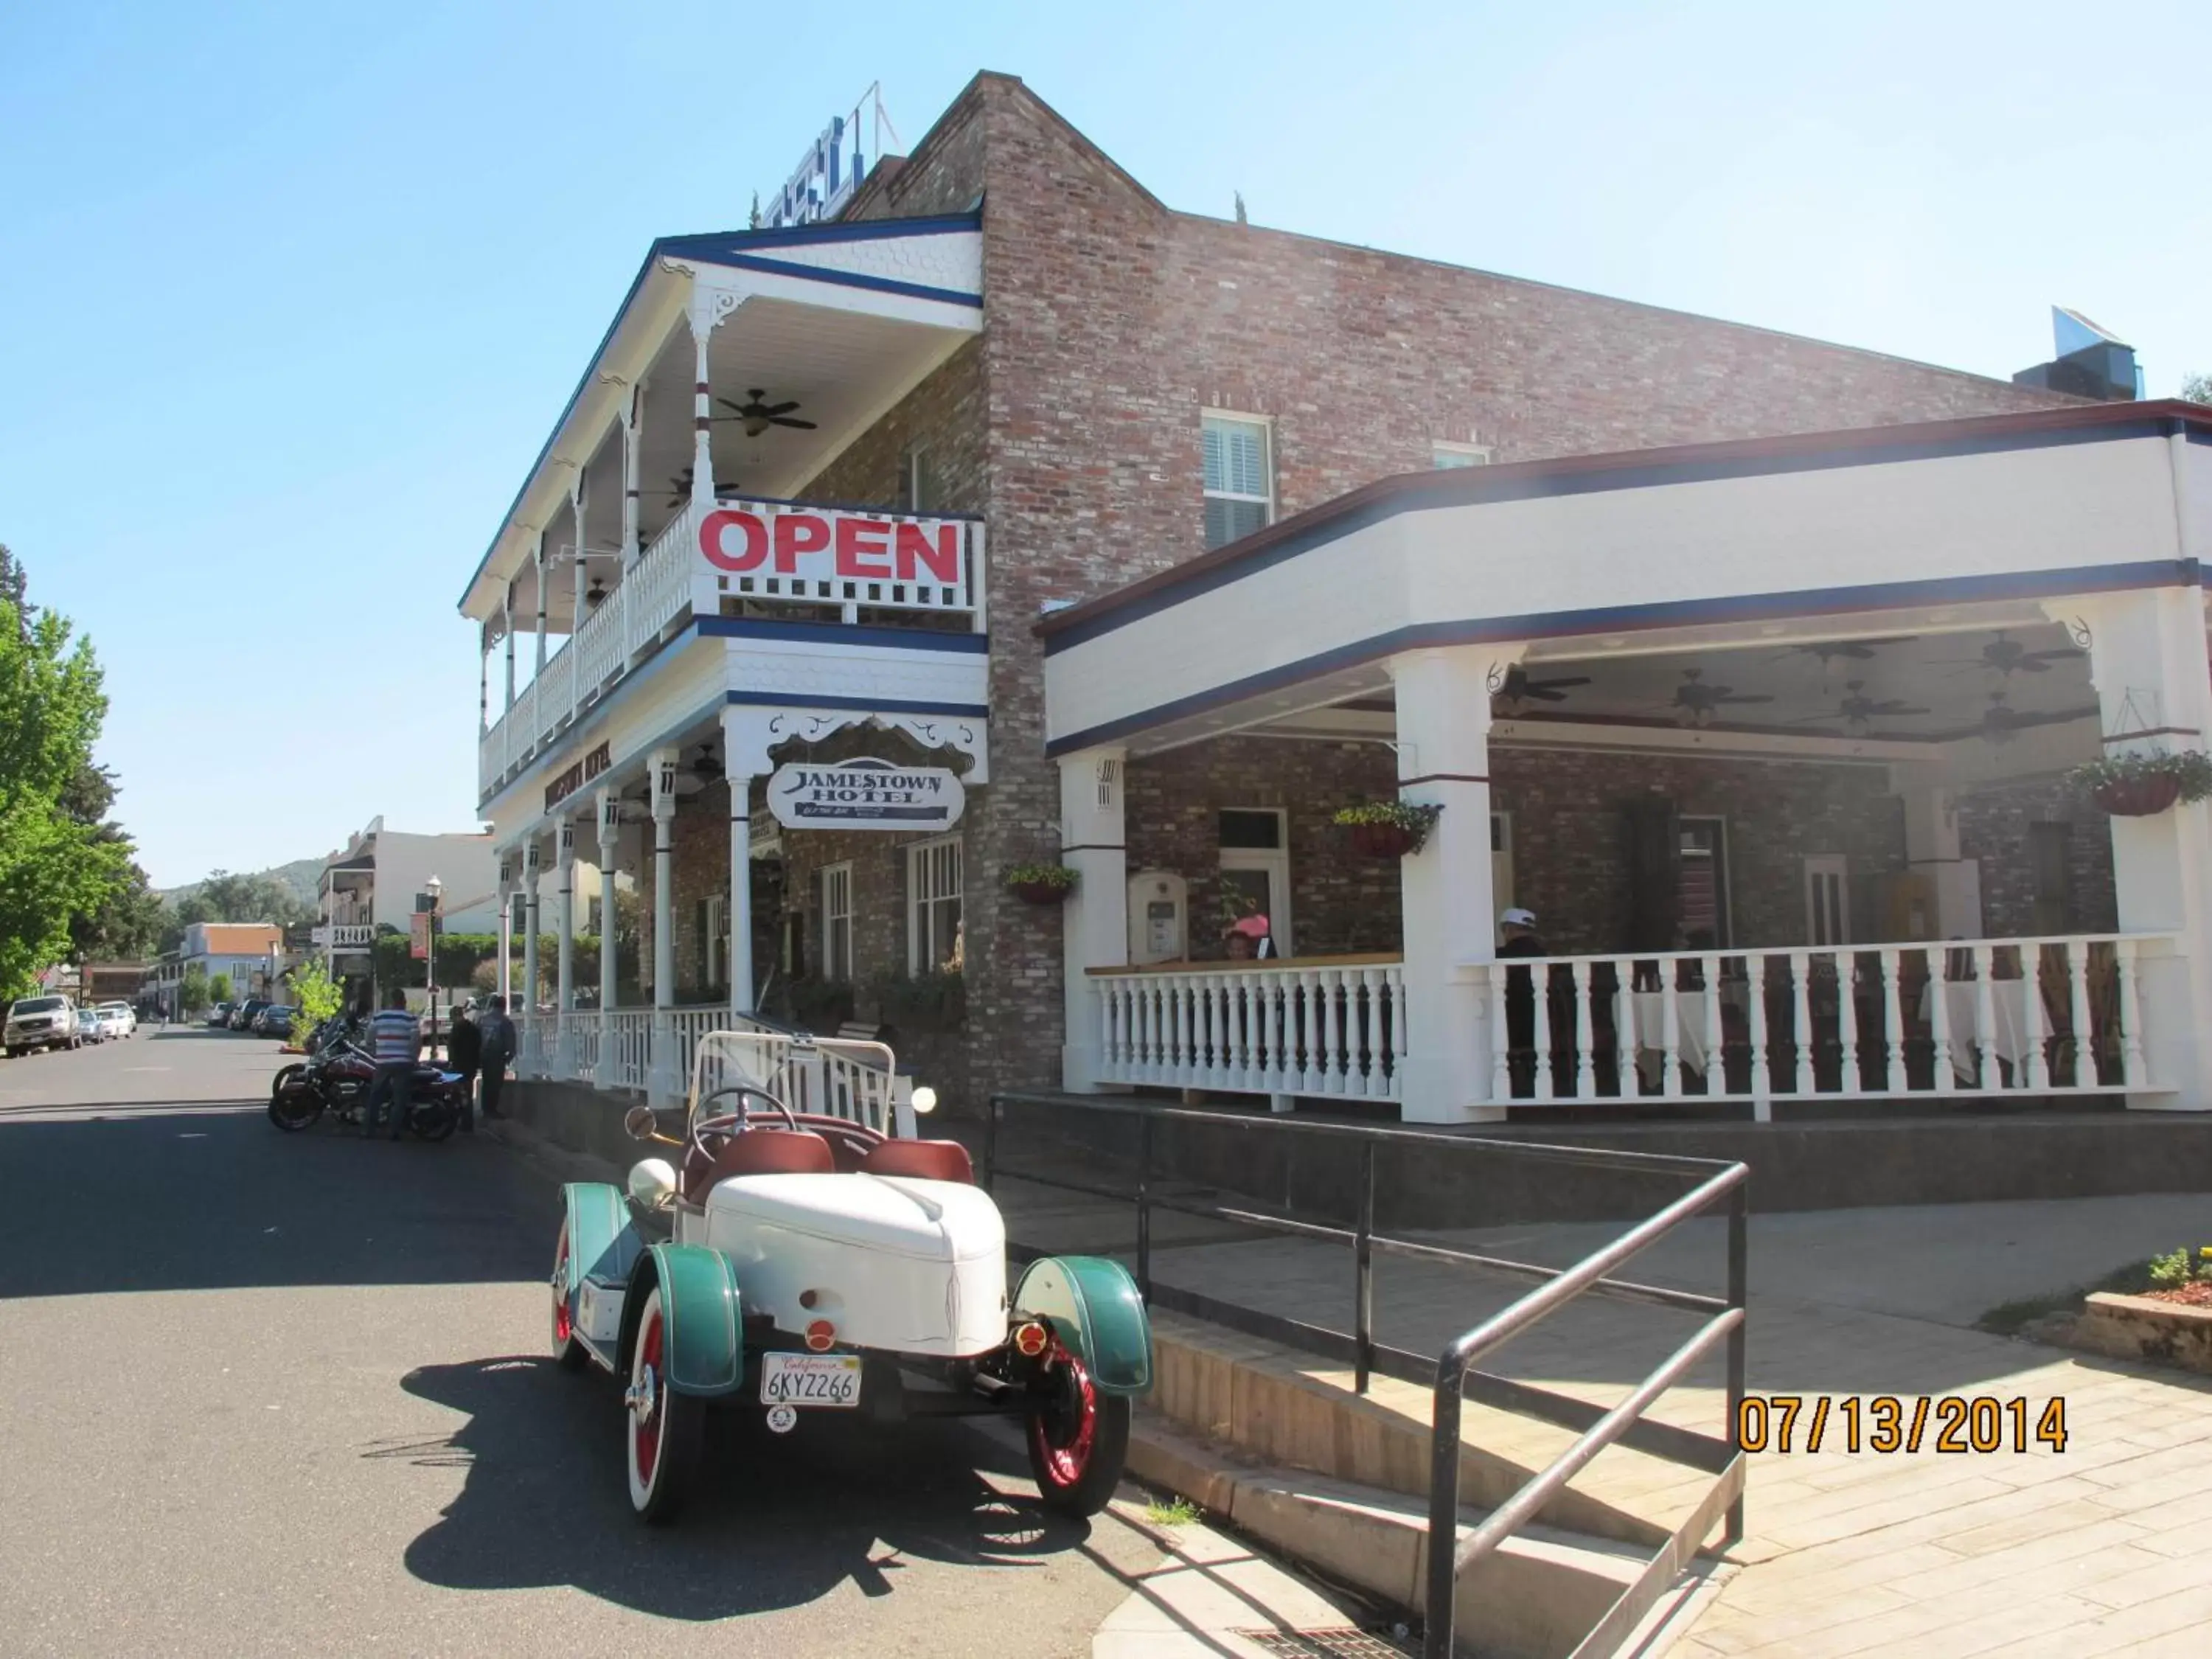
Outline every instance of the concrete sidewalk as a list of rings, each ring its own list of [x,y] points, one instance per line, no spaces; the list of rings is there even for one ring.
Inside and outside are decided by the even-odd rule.
[[[1756,1455],[1748,1488],[1749,1537],[1733,1558],[1747,1565],[1673,1650],[1686,1655],[1832,1659],[1844,1655],[2014,1656],[2203,1655],[2212,1646],[2212,1386],[2178,1374],[2081,1357],[1967,1328],[1990,1305],[2087,1283],[2126,1261],[2212,1237],[2212,1199],[2166,1196],[1784,1214],[1753,1218],[1749,1382],[1753,1392],[1903,1399],[1906,1420],[1920,1395],[2026,1399],[2031,1430],[2051,1400],[2063,1401],[2066,1444],[1985,1453],[1936,1451],[1933,1425],[1916,1454],[1847,1450],[1835,1412],[1822,1450]],[[1154,1238],[1155,1279],[1285,1315],[1348,1329],[1352,1289],[1350,1251],[1332,1244],[1245,1236],[1204,1221],[1164,1217]],[[1686,1316],[1585,1298],[1525,1334],[1498,1356],[1502,1374],[1601,1402],[1620,1397],[1685,1336]],[[1431,1352],[1524,1291],[1522,1284],[1463,1270],[1383,1258],[1376,1267],[1377,1335],[1390,1345]],[[1009,1181],[1000,1191],[1012,1236],[1024,1243],[1115,1249],[1128,1212]],[[1722,1223],[1696,1223],[1637,1262],[1629,1277],[1717,1291],[1723,1269]],[[1444,1236],[1516,1258],[1564,1266],[1620,1230],[1580,1224],[1473,1231]],[[1663,1401],[1658,1417],[1712,1432],[1725,1415],[1721,1374],[1713,1364]]]

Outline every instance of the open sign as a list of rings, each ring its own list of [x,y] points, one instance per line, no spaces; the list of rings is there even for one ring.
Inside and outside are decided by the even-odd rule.
[[[758,502],[722,505],[704,515],[697,535],[701,554],[714,569],[732,575],[798,579],[803,582],[890,584],[957,591],[951,603],[965,602],[967,522]],[[781,584],[770,592],[793,591]]]

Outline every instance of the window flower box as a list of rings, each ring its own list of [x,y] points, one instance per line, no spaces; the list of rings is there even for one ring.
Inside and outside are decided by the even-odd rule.
[[[1398,859],[1419,851],[1443,809],[1439,805],[1390,799],[1363,802],[1337,811],[1333,822],[1346,827],[1351,847],[1362,855],[1377,859]]]

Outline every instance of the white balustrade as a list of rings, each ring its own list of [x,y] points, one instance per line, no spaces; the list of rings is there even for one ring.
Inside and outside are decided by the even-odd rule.
[[[562,1017],[568,1034],[572,1079],[587,1083],[593,1081],[598,1070],[602,1022],[598,1010],[574,1010]]]
[[[653,1012],[649,1010],[617,1010],[603,1014],[598,1068],[594,1071],[594,1082],[599,1088],[643,1091],[649,1073]]]
[[[678,617],[690,602],[697,509],[696,503],[689,503],[657,535],[636,564],[626,574],[623,585],[630,590],[624,615],[627,618],[623,654],[626,660],[656,645],[664,629]]]
[[[1489,1097],[1538,1103],[1595,1100],[1749,1101],[1760,1109],[1776,1097],[2112,1094],[2148,1087],[2138,981],[2141,962],[2171,952],[2165,939],[2107,934],[1947,943],[1564,957],[1479,964],[1480,997],[1492,1030],[1520,1040],[1493,1046]],[[1128,1052],[1122,1006],[1138,977],[1107,975],[1102,994],[1109,1081],[1244,1087],[1185,1055],[1165,1062]],[[1289,1084],[1290,1092],[1366,1093],[1354,1065],[1348,1086],[1314,1088],[1308,1072]],[[1332,1042],[1326,1017],[1306,1024]],[[1355,1006],[1339,990],[1331,1008]],[[1276,1089],[1279,1072],[1254,1086]]]
[[[575,694],[580,702],[591,702],[625,666],[625,645],[622,625],[623,606],[607,596],[591,612],[573,641],[577,657]]]
[[[1400,1065],[1407,1051],[1402,964],[1395,960],[1316,959],[1306,962],[1094,972],[1091,976],[1101,1024],[1102,1080],[1254,1093],[1398,1100]]]

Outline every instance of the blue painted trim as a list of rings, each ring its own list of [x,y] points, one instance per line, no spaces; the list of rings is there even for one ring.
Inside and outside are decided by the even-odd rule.
[[[468,594],[480,579],[531,482],[543,466],[560,432],[587,387],[594,383],[601,357],[659,258],[684,256],[692,245],[708,242],[731,243],[743,237],[755,246],[783,246],[809,242],[833,242],[981,230],[981,210],[965,215],[856,222],[849,225],[794,228],[778,231],[738,232],[655,239],[549,433],[460,596],[458,607],[465,605]],[[980,305],[981,301],[956,295],[955,302]],[[797,268],[810,274],[819,274],[812,267]]]
[[[1303,526],[1294,519],[1246,539],[1258,543],[1249,552],[1232,552],[1236,544],[1141,584],[1142,592],[1095,616],[1048,623],[1042,638],[1047,656],[1125,627],[1178,604],[1251,576],[1401,514],[1459,507],[1496,501],[1552,499],[1688,483],[1711,482],[2164,435],[2176,427],[2171,418],[2146,415],[2138,420],[2107,420],[2095,426],[1994,432],[1976,436],[1858,445],[1840,441],[1835,448],[1802,453],[1750,453],[1698,459],[1561,471],[1558,463],[1541,461],[1406,475],[1382,482],[1372,497],[1341,510],[1325,503],[1310,511],[1315,521]]]
[[[922,285],[831,268],[734,254],[708,262],[722,268],[741,269],[937,301],[981,310],[983,303],[981,295]]]
[[[2208,573],[2192,558],[1812,590],[1410,624],[1047,742],[1048,757],[1076,751],[1398,653],[1419,648],[1649,630],[1710,623],[1739,623],[2007,599],[2204,585]]]
[[[809,643],[853,644],[886,648],[908,648],[971,654],[988,654],[989,635],[977,633],[941,633],[893,627],[793,621],[786,623],[763,618],[711,617],[697,619],[694,626],[704,635],[769,640],[793,640]]]
[[[786,695],[731,690],[726,695],[726,702],[735,706],[812,708],[933,715],[983,720],[989,719],[989,706],[824,696]]]
[[[891,518],[962,521],[978,524],[988,522],[984,514],[939,511],[916,512],[867,502],[848,502],[815,499],[778,498],[760,495],[732,495],[716,496],[717,505],[724,507],[740,507],[751,502],[817,510],[854,512]]]
[[[975,232],[982,228],[980,211],[963,214],[845,222],[769,229],[694,234],[659,239],[658,245],[670,254],[711,258],[715,251],[741,251],[744,247],[828,244]]]

